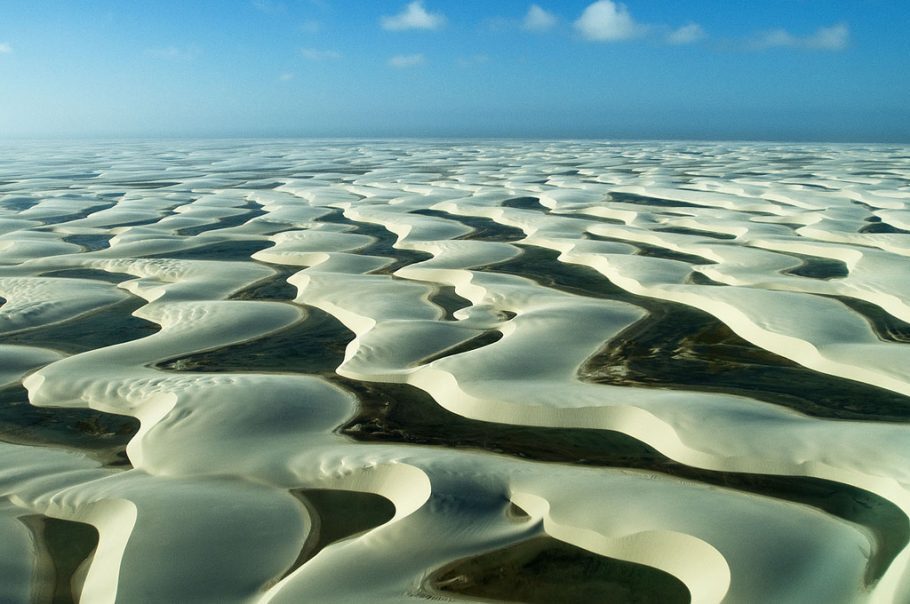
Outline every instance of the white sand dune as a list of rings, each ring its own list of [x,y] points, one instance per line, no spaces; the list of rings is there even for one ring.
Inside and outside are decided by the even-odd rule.
[[[601,559],[675,577],[691,602],[901,602],[910,599],[910,224],[910,150],[893,146],[487,141],[184,141],[51,146],[22,144],[0,174],[0,601],[47,601],[61,588],[84,602],[375,602],[484,600],[489,579],[467,564],[445,585],[437,574],[455,563],[548,536]],[[579,601],[577,581],[555,563],[542,571],[522,570],[524,582],[563,581],[564,601]],[[71,522],[95,526],[98,543],[72,538],[80,558],[67,561],[53,534],[77,535]]]
[[[0,279],[0,294],[6,301],[0,309],[0,333],[10,333],[71,319],[80,315],[123,301],[128,296],[105,282],[86,280],[82,280],[78,283],[68,279],[39,277],[8,277]]]

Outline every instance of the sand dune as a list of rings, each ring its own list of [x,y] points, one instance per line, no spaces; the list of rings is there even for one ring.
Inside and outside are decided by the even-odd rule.
[[[494,600],[521,586],[554,582],[567,602],[631,591],[650,601],[735,602],[898,602],[910,599],[910,264],[910,152],[893,146],[563,142],[199,141],[54,148],[24,145],[4,169],[0,203],[0,600],[14,602],[73,597],[84,602],[373,602]]]

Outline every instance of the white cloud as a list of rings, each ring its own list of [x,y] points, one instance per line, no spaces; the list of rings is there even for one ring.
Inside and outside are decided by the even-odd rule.
[[[849,43],[849,29],[846,24],[842,23],[827,27],[823,27],[817,30],[813,35],[809,36],[805,39],[805,45],[809,48],[824,50],[840,50],[846,48]]]
[[[796,36],[783,29],[777,29],[764,32],[755,37],[749,45],[754,49],[761,49],[785,47],[802,48],[818,50],[841,50],[847,47],[849,43],[849,27],[842,23],[826,27],[822,27],[812,34],[805,36]]]
[[[5,43],[0,43],[0,54],[9,54],[12,52],[12,48],[10,44],[3,42]]]
[[[706,37],[706,33],[700,25],[696,23],[689,23],[669,33],[666,37],[667,43],[677,45],[691,44],[700,40]]]
[[[545,10],[536,4],[532,4],[529,8],[527,13],[522,23],[523,29],[530,31],[546,31],[554,27],[557,23],[557,19],[555,15]]]
[[[318,61],[337,60],[343,57],[340,52],[332,50],[323,50],[311,48],[305,48],[300,51],[303,57],[312,61]]]
[[[574,24],[583,37],[589,40],[606,42],[622,40],[632,38],[644,33],[645,27],[635,22],[624,5],[615,3],[610,0],[598,0],[586,8]]]
[[[182,48],[174,46],[167,46],[169,47],[152,48],[145,51],[148,56],[161,59],[176,61],[188,61],[194,59],[198,54],[197,48]]]
[[[434,30],[440,28],[445,22],[445,17],[440,13],[430,13],[426,11],[421,0],[415,0],[407,5],[400,14],[392,16],[383,16],[381,19],[381,25],[384,29],[396,31],[411,29],[423,29]]]
[[[418,66],[425,63],[425,59],[424,54],[419,54],[401,55],[396,55],[390,58],[388,62],[389,66],[400,69]]]

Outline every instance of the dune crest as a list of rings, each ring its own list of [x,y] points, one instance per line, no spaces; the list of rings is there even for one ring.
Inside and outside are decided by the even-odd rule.
[[[910,149],[895,146],[487,141],[185,141],[63,145],[21,144],[0,169],[0,554],[0,600],[18,602],[62,592],[87,602],[399,602],[501,595],[537,580],[578,599],[574,562],[598,571],[588,587],[614,594],[636,589],[652,601],[731,602],[895,602],[910,599],[910,191]],[[52,176],[63,159],[85,172],[80,178]]]

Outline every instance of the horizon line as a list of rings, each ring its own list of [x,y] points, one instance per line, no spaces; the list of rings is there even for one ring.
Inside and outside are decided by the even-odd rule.
[[[816,139],[812,138],[780,138],[776,137],[762,138],[725,137],[709,138],[668,137],[592,136],[536,136],[514,135],[403,135],[399,136],[353,135],[302,135],[298,134],[280,135],[269,134],[257,135],[218,134],[214,135],[142,135],[138,134],[116,135],[86,135],[12,136],[0,137],[0,144],[37,142],[143,142],[176,140],[185,141],[293,141],[361,141],[365,142],[394,141],[552,141],[569,142],[573,141],[639,143],[655,142],[666,143],[738,143],[829,144],[910,145],[910,139],[884,140],[880,139],[852,138]]]

